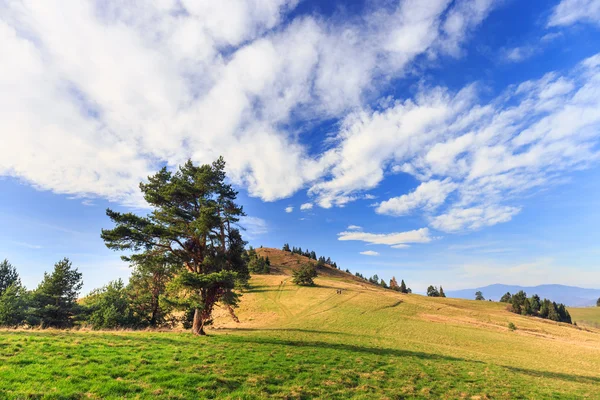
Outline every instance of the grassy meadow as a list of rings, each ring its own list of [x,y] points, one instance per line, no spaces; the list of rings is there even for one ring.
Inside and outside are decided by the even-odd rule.
[[[274,251],[269,256],[279,267],[276,275],[254,276],[251,281],[251,288],[244,293],[238,315],[241,323],[233,323],[220,309],[208,337],[195,337],[186,332],[102,332],[80,331],[0,331],[0,398],[80,399],[156,398],[162,399],[215,398],[275,398],[294,399],[327,398],[519,399],[559,399],[600,398],[600,330],[573,326],[509,313],[501,303],[405,295],[365,284],[338,271],[326,271],[316,281],[317,287],[299,287],[291,283],[289,271],[297,262],[294,258],[278,260]],[[517,326],[514,332],[507,328],[509,321]]]
[[[568,308],[569,312],[571,315],[574,322],[581,326],[590,327],[600,328],[600,307],[586,307],[584,308]]]

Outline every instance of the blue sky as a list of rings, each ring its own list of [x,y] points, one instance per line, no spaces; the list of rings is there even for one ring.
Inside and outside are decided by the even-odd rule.
[[[105,248],[98,234],[110,225],[104,209],[147,211],[136,185],[163,165],[173,168],[188,158],[203,164],[223,155],[246,212],[246,239],[254,246],[280,247],[286,242],[333,258],[343,269],[404,280],[418,293],[431,284],[458,289],[495,283],[520,284],[564,283],[586,287],[600,287],[599,197],[600,193],[600,0],[522,1],[463,0],[322,2],[289,0],[200,2],[163,0],[126,6],[114,1],[84,1],[68,5],[54,1],[0,3],[0,50],[7,55],[0,64],[0,254],[17,266],[27,287],[34,287],[57,260],[68,256],[84,274],[85,292],[130,273],[118,254]]]

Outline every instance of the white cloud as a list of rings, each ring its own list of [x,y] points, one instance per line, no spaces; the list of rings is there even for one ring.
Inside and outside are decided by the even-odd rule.
[[[398,197],[390,198],[389,200],[381,202],[377,207],[375,211],[380,214],[384,214],[398,216],[406,215],[415,209],[419,208],[423,208],[431,212],[446,201],[447,196],[457,188],[457,185],[453,183],[450,179],[445,179],[444,181],[434,180],[422,183],[412,192]]]
[[[189,158],[198,163],[210,162],[222,154],[228,162],[227,171],[233,182],[248,189],[249,193],[266,201],[286,198],[305,186],[346,168],[334,154],[311,156],[296,134],[281,127],[309,115],[311,119],[340,118],[363,104],[385,81],[404,75],[418,56],[458,55],[460,46],[493,7],[490,0],[464,1],[433,0],[425,7],[413,0],[400,1],[396,7],[381,7],[349,21],[304,15],[287,22],[286,17],[299,0],[269,0],[202,2],[182,1],[138,2],[127,5],[115,0],[77,2],[66,7],[58,0],[35,2],[11,2],[0,9],[0,52],[12,55],[0,64],[0,174],[24,179],[40,189],[92,198],[98,196],[129,205],[143,205],[137,184],[165,163],[171,168]],[[329,201],[340,206],[355,198],[336,193]],[[365,177],[362,181],[373,186],[377,179]],[[328,205],[325,193],[319,204]]]
[[[548,26],[565,26],[574,24],[578,22],[585,22],[594,23],[600,25],[600,0],[562,0],[553,10],[553,12],[548,21]]]
[[[357,197],[356,193],[377,186],[387,173],[408,173],[424,183],[447,182],[453,198],[449,202],[446,191],[432,191],[433,201],[428,197],[425,184],[420,190],[379,203],[377,212],[395,215],[405,215],[423,207],[430,216],[431,227],[444,230],[477,229],[510,220],[521,209],[514,202],[534,189],[560,182],[565,173],[597,163],[600,155],[597,148],[600,126],[600,55],[585,60],[566,74],[549,73],[537,80],[527,81],[511,87],[487,104],[478,104],[478,86],[471,85],[454,94],[442,88],[422,88],[414,99],[394,103],[382,110],[357,112],[347,117],[338,136],[339,144],[326,155],[339,158],[330,179],[314,185],[311,191],[318,196],[319,204],[329,206]]]
[[[378,256],[381,254],[375,251],[368,250],[368,251],[359,252],[361,253],[359,254],[370,256]]]
[[[137,184],[164,164],[172,168],[188,158],[202,164],[224,155],[229,178],[266,202],[286,198],[305,187],[320,207],[342,206],[356,200],[372,198],[364,192],[376,187],[391,173],[411,173],[426,187],[447,181],[449,193],[425,193],[425,188],[383,201],[376,210],[398,216],[424,209],[433,225],[445,230],[475,229],[512,218],[520,207],[505,203],[530,190],[561,180],[561,174],[597,161],[597,133],[600,126],[600,56],[585,61],[568,73],[555,73],[511,87],[492,101],[481,105],[477,83],[456,92],[421,84],[413,98],[383,100],[375,109],[368,107],[388,82],[414,72],[415,60],[424,68],[444,55],[460,56],[462,44],[498,3],[491,0],[432,0],[425,6],[417,0],[402,0],[395,6],[369,9],[364,15],[347,20],[306,15],[286,18],[299,1],[272,0],[204,2],[179,1],[143,2],[128,6],[117,1],[77,2],[64,8],[58,0],[12,3],[0,8],[0,53],[12,55],[0,62],[0,176],[14,176],[40,188],[90,199],[99,196],[128,205],[144,205]],[[566,25],[580,21],[598,21],[600,0],[563,0],[553,11],[549,26]],[[303,131],[286,128],[302,121],[340,120],[340,130],[325,140],[328,150],[315,155],[302,142]]]
[[[289,206],[285,208],[285,212],[288,213],[294,212],[293,211],[294,207],[290,206]]]
[[[305,210],[309,210],[313,208],[313,204],[311,203],[305,203],[300,206],[300,209],[304,211]]]
[[[361,226],[353,225],[349,225],[347,228],[347,230],[362,230],[362,227]]]
[[[508,221],[521,210],[518,208],[505,206],[501,207],[497,206],[481,206],[483,207],[461,208],[455,208],[451,209],[446,213],[432,218],[431,222],[431,226],[437,229],[447,232],[453,232],[465,229],[475,230],[485,226],[489,226]]]
[[[503,61],[508,62],[520,62],[533,56],[538,50],[535,46],[522,46],[520,47],[509,48],[503,50],[501,56]]]
[[[252,238],[268,233],[268,226],[267,222],[263,219],[256,217],[249,216],[241,217],[239,223],[245,230],[244,234],[249,237]]]
[[[383,234],[378,234],[355,231],[347,231],[338,233],[338,240],[343,241],[362,241],[367,243],[388,245],[397,248],[403,248],[405,244],[416,243],[427,243],[431,241],[428,228],[421,228],[421,229],[404,232],[399,232]]]

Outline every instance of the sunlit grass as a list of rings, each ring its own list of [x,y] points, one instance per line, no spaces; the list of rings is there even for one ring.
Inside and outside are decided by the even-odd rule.
[[[0,398],[37,398],[60,399],[98,398],[162,398],[166,399],[211,398],[390,398],[482,398],[508,399],[523,398],[600,398],[600,332],[509,313],[504,304],[404,295],[337,278],[323,277],[317,279],[318,287],[299,287],[291,284],[289,277],[268,275],[252,278],[252,289],[243,294],[239,325],[219,315],[209,337],[195,337],[188,333],[154,332],[0,331]],[[508,328],[509,321],[518,327],[513,333]]]

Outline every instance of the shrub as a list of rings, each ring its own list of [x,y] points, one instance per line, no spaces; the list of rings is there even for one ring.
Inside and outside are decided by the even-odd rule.
[[[298,269],[293,272],[293,282],[298,285],[307,286],[314,286],[314,278],[318,276],[316,269],[312,264],[305,264]]]
[[[508,329],[511,331],[515,331],[517,328],[514,323],[510,322],[508,324]]]
[[[128,292],[122,280],[118,279],[99,289],[92,291],[81,303],[86,307],[87,321],[93,329],[137,328],[142,325],[142,321],[134,317],[134,313],[130,305]]]

